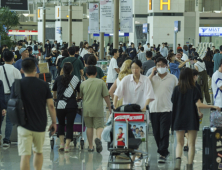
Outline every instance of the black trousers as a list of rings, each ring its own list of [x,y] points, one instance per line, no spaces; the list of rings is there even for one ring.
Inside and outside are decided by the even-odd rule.
[[[59,124],[58,129],[58,136],[63,135],[65,135],[65,125],[66,127],[66,139],[71,139],[72,141],[73,137],[73,126],[75,118],[77,113],[77,109],[57,109],[57,116]],[[67,120],[67,122],[64,121]]]
[[[166,157],[169,153],[168,149],[169,145],[169,132],[171,124],[171,112],[163,112],[161,113],[151,113],[150,115],[150,119],[152,124],[153,132],[154,137],[158,148],[157,152],[161,155]]]

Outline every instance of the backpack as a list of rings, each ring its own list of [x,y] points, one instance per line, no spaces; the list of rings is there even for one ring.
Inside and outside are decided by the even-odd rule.
[[[116,112],[141,112],[141,108],[140,105],[136,104],[130,104],[126,105],[123,105],[115,109]]]
[[[14,91],[14,94],[12,98],[8,101],[7,113],[11,122],[12,123],[17,125],[22,126],[26,125],[27,121],[27,119],[25,114],[24,105],[22,100],[21,91],[21,80],[19,79],[15,79],[14,85],[12,91]]]
[[[36,45],[34,45],[34,50],[37,51],[38,51],[38,46]]]

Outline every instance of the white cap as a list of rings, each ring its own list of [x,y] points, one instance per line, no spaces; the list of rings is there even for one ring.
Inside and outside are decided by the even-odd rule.
[[[52,51],[57,51],[57,49],[56,48],[52,48]]]

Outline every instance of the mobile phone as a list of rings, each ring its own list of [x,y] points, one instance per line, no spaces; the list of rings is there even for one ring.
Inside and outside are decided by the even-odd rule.
[[[49,133],[49,137],[51,137],[53,132],[54,132],[55,128],[54,130],[54,127],[52,127]]]

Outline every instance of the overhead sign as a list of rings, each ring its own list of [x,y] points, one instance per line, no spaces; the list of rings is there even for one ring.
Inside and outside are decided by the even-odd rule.
[[[148,33],[148,23],[144,23],[143,26],[143,33]]]
[[[56,27],[56,33],[61,34],[62,34],[62,27]]]
[[[10,10],[17,11],[24,11],[29,10],[28,5],[28,0],[1,0],[1,7],[5,7],[6,6],[10,8]]]
[[[99,4],[97,3],[89,3],[89,32],[92,33],[99,33]]]
[[[199,27],[199,36],[222,36],[222,27]]]
[[[113,33],[114,14],[113,9],[114,9],[113,4],[113,0],[100,0],[100,32]]]
[[[119,37],[128,37],[129,35],[129,33],[123,33],[119,32]],[[113,36],[113,33],[108,34],[110,33],[104,33],[105,38],[106,37]],[[99,34],[93,34],[94,37],[98,37],[101,35]]]
[[[174,32],[178,32],[181,31],[181,21],[174,21]]]
[[[133,8],[133,1],[131,0],[121,0],[120,3],[120,28],[121,32],[127,32],[132,33],[133,31],[133,10],[132,12]]]
[[[160,0],[160,10],[163,10],[163,5],[167,5],[167,9],[170,10],[171,8],[171,0],[166,1],[168,2],[163,2],[163,0]]]

